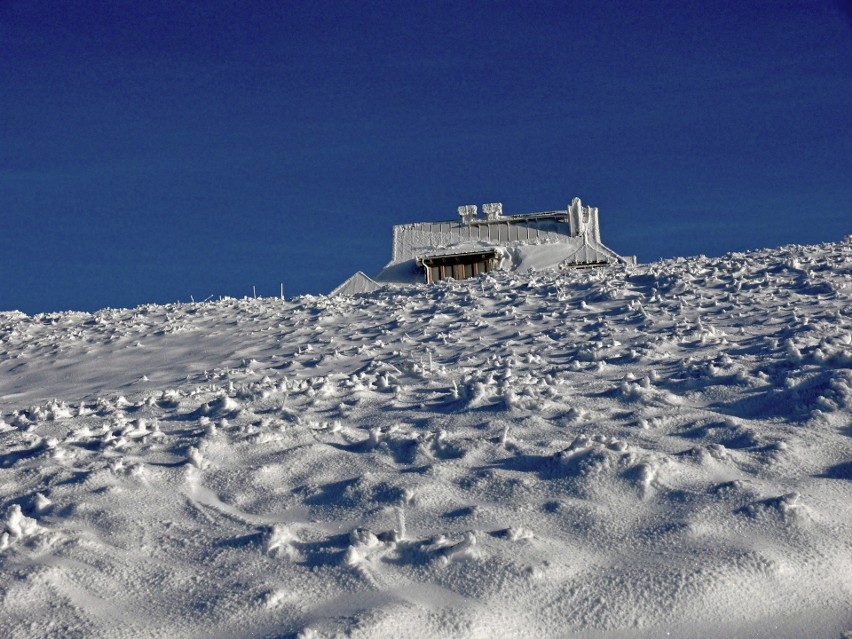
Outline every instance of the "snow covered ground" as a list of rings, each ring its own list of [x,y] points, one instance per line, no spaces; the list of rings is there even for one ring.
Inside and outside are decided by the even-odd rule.
[[[0,622],[7,637],[773,637],[841,637],[852,628],[852,242],[585,271],[493,273],[477,279],[338,297],[242,300],[34,316],[0,313]]]

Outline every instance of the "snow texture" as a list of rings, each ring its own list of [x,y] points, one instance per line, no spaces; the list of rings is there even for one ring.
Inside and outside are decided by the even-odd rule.
[[[838,243],[594,269],[491,273],[469,280],[328,297],[253,299],[46,315],[0,314],[0,622],[9,637],[482,637],[815,637],[840,639],[852,626],[852,243]]]

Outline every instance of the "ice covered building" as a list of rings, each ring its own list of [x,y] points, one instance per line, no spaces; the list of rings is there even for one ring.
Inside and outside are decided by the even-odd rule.
[[[372,291],[386,283],[408,284],[422,282],[431,283],[450,278],[461,280],[494,270],[518,270],[556,268],[591,268],[617,263],[635,264],[635,257],[622,257],[601,243],[597,208],[584,206],[579,198],[574,198],[570,206],[563,210],[503,216],[501,203],[483,204],[483,217],[478,216],[475,204],[458,207],[458,219],[452,221],[415,223],[393,226],[392,260],[372,279],[359,271],[334,290],[331,294],[351,294]]]

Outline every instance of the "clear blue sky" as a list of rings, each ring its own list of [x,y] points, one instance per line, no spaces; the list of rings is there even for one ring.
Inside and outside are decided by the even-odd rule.
[[[557,209],[577,196],[600,209],[603,240],[614,250],[650,261],[663,257],[835,240],[852,231],[852,11],[840,1],[737,1],[395,2],[121,1],[4,0],[0,5],[0,310],[35,312],[206,299],[209,295],[276,295],[282,280],[288,295],[326,292],[357,270],[375,274],[390,257],[391,224],[453,218],[459,204],[503,201],[505,213]]]

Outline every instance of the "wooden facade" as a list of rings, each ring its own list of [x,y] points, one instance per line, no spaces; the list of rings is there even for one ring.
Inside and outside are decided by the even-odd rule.
[[[417,260],[425,273],[425,279],[428,284],[451,278],[458,280],[464,280],[496,269],[498,262],[497,252],[492,250],[478,252],[454,254],[428,256]]]

